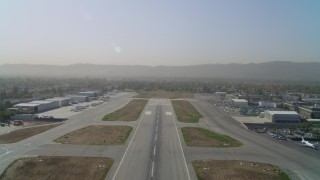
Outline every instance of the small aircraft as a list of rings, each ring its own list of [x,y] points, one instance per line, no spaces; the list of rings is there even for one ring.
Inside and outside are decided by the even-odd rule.
[[[309,142],[304,140],[304,138],[303,136],[301,141],[304,146],[309,147],[314,149],[318,149],[318,143],[313,144]]]

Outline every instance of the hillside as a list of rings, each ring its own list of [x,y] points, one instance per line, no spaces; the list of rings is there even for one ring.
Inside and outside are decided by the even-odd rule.
[[[69,77],[110,78],[108,79],[119,78],[132,78],[132,79],[149,77],[147,78],[212,78],[235,79],[262,80],[277,80],[300,81],[320,81],[320,63],[315,62],[305,63],[283,62],[279,61],[277,62],[243,64],[211,64],[188,66],[131,66],[109,65],[77,64],[65,66],[47,65],[6,64],[0,66],[0,76],[3,77],[21,77],[25,76],[32,77],[56,77],[58,78]]]

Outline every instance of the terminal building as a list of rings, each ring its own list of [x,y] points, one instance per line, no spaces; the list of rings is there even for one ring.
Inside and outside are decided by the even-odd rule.
[[[265,111],[265,118],[269,119],[270,120],[274,123],[297,123],[301,122],[301,119],[298,113],[294,111]]]
[[[247,107],[248,105],[248,101],[244,99],[232,99],[231,102],[234,107]]]

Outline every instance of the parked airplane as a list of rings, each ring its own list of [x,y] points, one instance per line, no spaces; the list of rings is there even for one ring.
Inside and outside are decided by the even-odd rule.
[[[301,141],[304,146],[309,147],[314,149],[318,149],[318,143],[313,144],[309,142],[304,140],[304,138],[303,136]]]

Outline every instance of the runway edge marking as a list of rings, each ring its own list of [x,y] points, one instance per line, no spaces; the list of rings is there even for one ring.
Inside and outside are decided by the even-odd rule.
[[[122,164],[127,153],[129,148],[130,148],[132,142],[136,134],[136,132],[137,132],[144,117],[145,113],[142,113],[142,115],[140,119],[140,122],[139,122],[137,127],[131,139],[125,152],[120,162],[112,179],[113,180],[115,180],[117,174]],[[148,108],[150,100],[149,102],[148,100],[148,103],[145,108],[143,112],[146,112],[144,111]]]
[[[169,99],[170,103],[171,106],[170,106],[173,113],[174,114],[173,119],[175,126],[176,132],[178,137],[180,148],[182,152],[182,154],[184,161],[185,167],[187,171],[188,179],[191,180],[188,168],[186,161],[186,160],[182,146],[181,140],[179,135],[178,130],[175,119],[176,119],[175,111],[174,110],[171,102]]]

